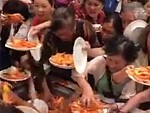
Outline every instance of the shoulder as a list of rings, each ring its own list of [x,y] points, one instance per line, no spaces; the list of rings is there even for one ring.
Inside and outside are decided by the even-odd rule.
[[[92,60],[89,62],[88,63],[87,69],[89,70],[90,74],[94,74],[98,72],[98,73],[103,72],[106,68],[106,61],[104,57],[103,56],[100,56],[96,57]]]

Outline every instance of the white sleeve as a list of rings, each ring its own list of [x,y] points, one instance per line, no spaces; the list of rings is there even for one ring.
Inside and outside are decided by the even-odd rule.
[[[122,90],[120,98],[124,99],[128,99],[132,97],[136,94],[136,83],[132,80],[131,80],[125,84]]]
[[[88,73],[93,75],[96,83],[97,83],[97,82],[102,76],[105,72],[106,68],[106,62],[104,57],[103,56],[99,56],[97,57],[96,57],[92,60],[89,62],[88,62],[85,72],[82,74],[80,74],[75,71],[73,71],[72,76],[75,77],[79,76],[86,77],[87,77],[87,75]]]
[[[27,38],[27,36],[30,26],[26,25],[27,24],[22,24],[19,29],[17,33],[15,35],[16,37]]]
[[[32,104],[33,104],[34,107],[41,113],[48,113],[48,105],[47,105],[45,101],[44,103],[44,101],[39,99],[35,99]]]

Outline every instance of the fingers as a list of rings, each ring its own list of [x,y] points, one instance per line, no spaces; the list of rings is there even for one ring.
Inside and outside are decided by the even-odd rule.
[[[129,65],[128,67],[127,65],[127,70],[135,68],[135,66],[133,65]]]
[[[81,104],[87,107],[91,106],[89,105],[96,101],[94,97],[89,97],[91,98],[86,97],[82,97],[81,100]]]
[[[89,42],[86,41],[85,44],[84,44],[82,49],[87,51],[87,50],[91,48]]]

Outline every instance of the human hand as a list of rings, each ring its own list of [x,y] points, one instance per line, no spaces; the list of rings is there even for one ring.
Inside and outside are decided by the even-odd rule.
[[[32,36],[33,37],[39,33],[41,29],[39,25],[35,26],[32,26],[29,31],[31,37]]]
[[[88,54],[91,49],[91,44],[90,46],[89,42],[86,41],[82,48],[84,50],[88,52]]]
[[[81,103],[85,106],[90,106],[91,103],[95,101],[96,101],[94,95],[93,91],[92,91],[90,87],[90,89],[88,88],[85,92],[84,90],[81,98]]]

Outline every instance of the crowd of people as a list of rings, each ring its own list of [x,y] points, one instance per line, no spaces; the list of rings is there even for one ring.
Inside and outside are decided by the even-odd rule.
[[[54,75],[63,79],[71,81],[79,86],[82,90],[81,101],[85,106],[89,106],[92,101],[95,101],[95,91],[99,95],[100,99],[107,98],[111,99],[111,104],[107,105],[109,109],[121,113],[128,113],[138,107],[141,109],[146,110],[150,109],[150,104],[143,104],[146,102],[150,102],[150,91],[149,87],[135,82],[129,78],[126,72],[127,68],[130,68],[142,66],[150,66],[150,24],[149,26],[150,18],[150,0],[61,0],[2,0],[1,6],[0,25],[0,70],[6,69],[13,65],[13,66],[25,69],[31,72],[31,76],[30,80],[17,84],[18,83],[13,84],[14,90],[10,92],[10,103],[6,105],[0,98],[0,113],[22,113],[13,105],[22,105],[31,107],[41,113],[48,113],[48,108],[44,106],[48,101],[53,100],[53,95],[50,90],[51,84],[50,76]],[[72,54],[74,42],[78,37],[81,37],[86,41],[82,48],[87,51],[88,57],[88,61],[87,66],[83,74],[79,74],[76,70],[69,70],[61,69],[50,64],[49,62],[49,58],[57,53],[64,53]],[[39,51],[40,56],[37,60],[31,51],[23,52],[6,48],[5,45],[8,40],[13,37],[18,37],[27,40],[29,35],[35,40],[43,44]],[[1,15],[4,14],[14,14],[18,13],[22,15],[24,19],[24,23],[11,23]],[[102,25],[101,29],[97,32],[94,26],[95,24]],[[141,29],[135,34],[133,29],[127,29],[129,25],[133,28]],[[34,103],[42,103],[44,107],[42,109]],[[1,85],[3,83],[1,80],[0,87],[0,94],[2,94]],[[141,23],[145,23],[143,27],[141,27]],[[33,102],[28,102],[28,100],[33,100]],[[131,23],[137,22],[136,25]],[[129,31],[126,33],[123,31]]]

